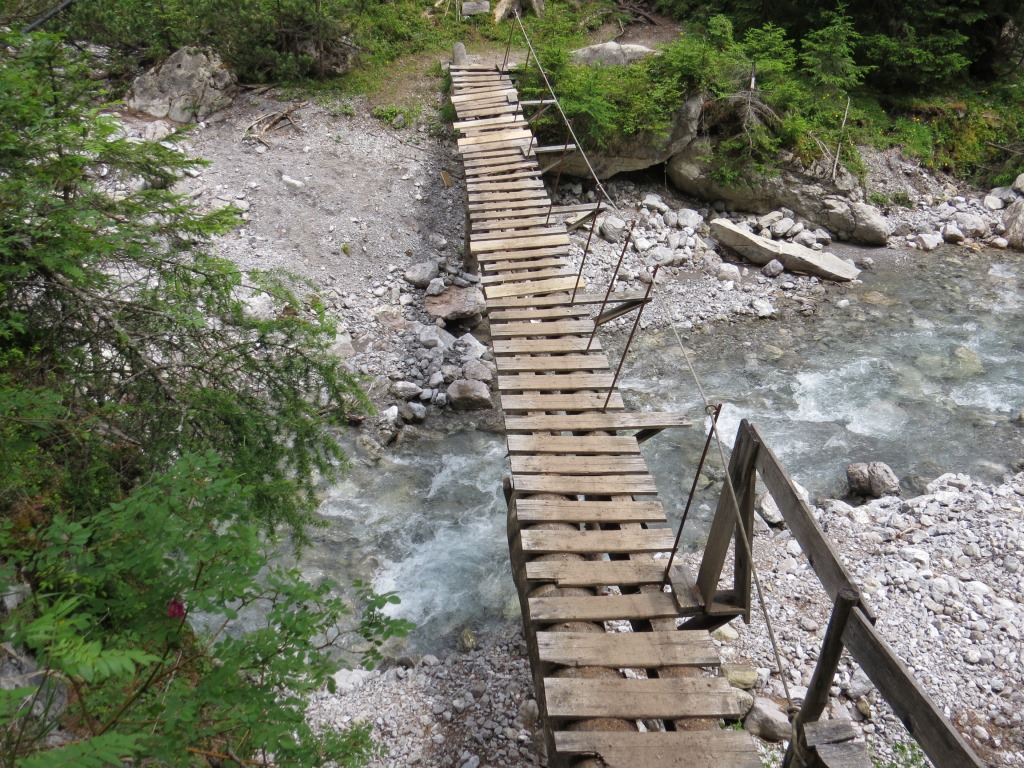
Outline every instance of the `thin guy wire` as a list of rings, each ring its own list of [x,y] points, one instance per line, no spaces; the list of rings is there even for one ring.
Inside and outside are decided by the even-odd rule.
[[[599,179],[587,155],[570,124],[564,112],[545,71],[542,66],[517,10],[514,15],[523,34],[528,47],[534,59],[537,63],[538,69],[556,106],[564,121],[567,125],[578,150],[581,154],[600,192],[615,210],[619,210]]]
[[[773,626],[768,613],[766,603],[754,559],[752,550],[740,512],[738,502],[726,460],[720,436],[713,421],[711,426],[725,473],[725,482],[736,517],[736,522],[751,569],[751,574],[757,593],[759,602],[783,685],[785,695],[790,708],[794,705],[785,673],[786,668],[782,660]],[[670,324],[684,359],[706,407],[710,406],[698,376],[692,364],[675,324],[668,315]]]

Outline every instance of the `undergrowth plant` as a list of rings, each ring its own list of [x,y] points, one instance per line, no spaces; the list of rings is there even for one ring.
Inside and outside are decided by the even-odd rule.
[[[32,768],[56,765],[206,765],[208,760],[250,765],[361,765],[377,752],[365,726],[313,734],[304,717],[306,693],[330,682],[342,663],[337,652],[354,641],[371,663],[385,639],[408,632],[409,624],[384,617],[380,608],[397,597],[362,591],[360,600],[348,605],[329,582],[311,584],[273,559],[285,535],[301,545],[317,504],[317,485],[345,464],[333,432],[369,405],[356,382],[327,351],[336,337],[336,325],[315,296],[301,300],[285,276],[246,273],[207,252],[209,236],[235,225],[228,209],[203,215],[169,189],[181,173],[197,164],[172,147],[130,141],[90,98],[96,86],[59,38],[0,35],[0,434],[0,586],[28,594],[2,621],[2,653],[35,657],[39,672],[25,659],[6,660],[25,671],[21,686],[0,694],[0,764]],[[273,311],[255,311],[256,297]]]

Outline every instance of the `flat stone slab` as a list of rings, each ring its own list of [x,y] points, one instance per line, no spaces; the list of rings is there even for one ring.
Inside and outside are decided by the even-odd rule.
[[[860,272],[857,268],[830,253],[816,251],[794,243],[770,240],[759,236],[726,219],[719,218],[711,222],[711,232],[719,242],[735,251],[752,263],[763,266],[774,259],[780,260],[788,271],[810,274],[834,281],[850,281],[856,278]]]

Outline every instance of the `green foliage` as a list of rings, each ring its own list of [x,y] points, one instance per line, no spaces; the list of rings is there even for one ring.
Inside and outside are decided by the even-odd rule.
[[[862,36],[855,30],[852,18],[845,14],[846,5],[840,2],[834,11],[828,10],[822,13],[823,20],[827,22],[826,27],[808,32],[802,39],[801,62],[812,82],[827,89],[834,89],[844,93],[861,85],[866,75],[876,67],[857,65],[854,55]]]
[[[379,610],[397,597],[360,591],[365,611],[357,620],[331,583],[305,584],[297,570],[280,567],[271,554],[282,545],[278,530],[300,543],[317,501],[317,484],[343,466],[344,457],[330,431],[369,406],[357,383],[328,352],[336,327],[315,295],[301,300],[283,275],[245,274],[203,250],[209,236],[234,225],[230,211],[201,215],[168,189],[183,170],[197,164],[174,149],[122,139],[116,125],[85,100],[93,84],[56,38],[0,36],[0,300],[0,584],[25,583],[31,597],[3,622],[3,643],[29,650],[49,673],[29,688],[0,696],[0,762],[27,766],[119,764],[123,759],[184,766],[211,758],[279,763],[361,765],[377,752],[366,727],[316,734],[305,724],[305,696],[329,680],[340,664],[337,653],[353,635],[369,648],[368,661],[379,658],[380,642],[410,629]],[[78,743],[56,750],[44,747],[61,687],[71,691],[67,720],[79,733]],[[255,312],[252,299],[263,299],[272,311]],[[44,715],[24,716],[38,703]]]

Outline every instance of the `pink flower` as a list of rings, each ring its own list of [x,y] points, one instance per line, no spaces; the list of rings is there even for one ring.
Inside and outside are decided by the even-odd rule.
[[[171,599],[167,605],[167,614],[169,618],[181,619],[185,617],[185,607],[184,603],[177,599]]]

